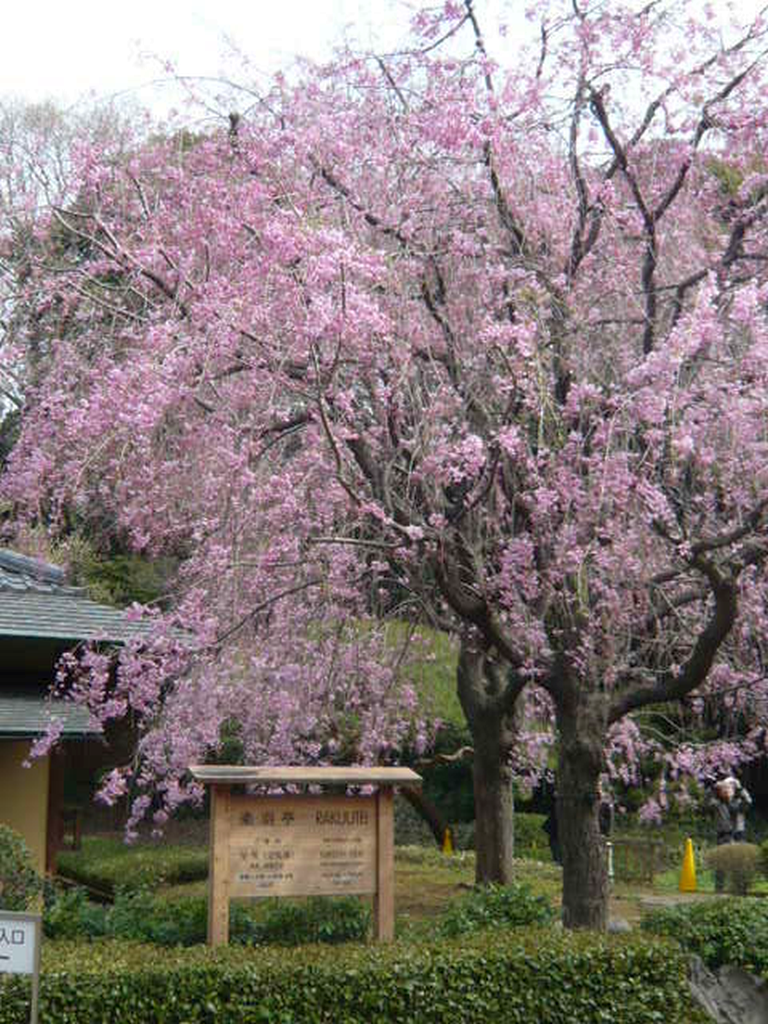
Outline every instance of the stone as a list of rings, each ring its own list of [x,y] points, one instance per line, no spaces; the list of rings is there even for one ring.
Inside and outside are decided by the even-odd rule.
[[[768,983],[733,965],[725,965],[716,972],[709,971],[698,957],[692,957],[689,975],[689,983],[694,1000],[710,1017],[717,1024],[766,1024],[768,1020]]]
[[[610,933],[626,933],[632,931],[632,928],[630,924],[626,919],[620,917],[610,918],[607,927],[607,931]]]

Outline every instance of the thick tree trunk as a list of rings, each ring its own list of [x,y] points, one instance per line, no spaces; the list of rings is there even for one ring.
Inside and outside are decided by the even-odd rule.
[[[470,722],[474,745],[473,780],[475,819],[476,884],[496,883],[508,884],[514,877],[514,811],[513,774],[508,762],[507,730],[499,716]]]
[[[608,881],[605,843],[599,828],[599,778],[603,767],[604,729],[601,722],[586,713],[583,708],[571,709],[571,713],[565,715],[558,708],[559,750],[557,784],[558,833],[562,851],[563,878],[562,917],[564,928],[605,931],[608,914]]]
[[[514,836],[514,811],[513,774],[510,764],[510,755],[518,733],[515,717],[518,690],[511,685],[504,665],[491,661],[465,638],[461,646],[457,672],[458,695],[472,736],[474,749],[473,780],[475,817],[476,884],[498,883],[507,884],[513,880]]]

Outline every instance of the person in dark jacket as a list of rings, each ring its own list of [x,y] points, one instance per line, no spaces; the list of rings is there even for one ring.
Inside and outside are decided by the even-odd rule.
[[[711,804],[714,816],[717,846],[733,843],[734,818],[732,804],[735,794],[735,788],[731,779],[722,779],[715,784]],[[720,893],[724,890],[725,877],[723,871],[715,871],[715,891]]]

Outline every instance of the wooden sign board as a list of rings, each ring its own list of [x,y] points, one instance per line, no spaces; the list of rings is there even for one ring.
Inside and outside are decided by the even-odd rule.
[[[209,882],[209,945],[219,945],[228,942],[230,898],[323,895],[374,895],[375,937],[386,942],[394,936],[394,840],[393,785],[419,785],[422,779],[409,769],[267,768],[206,766],[190,768],[195,778],[211,786],[211,829]],[[317,788],[323,785],[378,786],[377,792],[371,796],[305,795],[292,794],[263,796],[232,793],[232,786],[295,787],[307,785]]]
[[[232,796],[230,811],[230,897],[366,894],[376,893],[376,801],[374,797],[266,797]]]

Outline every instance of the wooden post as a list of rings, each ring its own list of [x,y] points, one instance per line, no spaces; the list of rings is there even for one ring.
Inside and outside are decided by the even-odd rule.
[[[31,995],[30,1024],[38,1024],[39,1000],[39,984],[41,964],[41,949],[43,934],[42,918],[38,917],[35,926],[35,939],[36,943],[34,967],[32,978]]]
[[[209,868],[208,944],[213,947],[227,944],[229,936],[229,907],[230,871],[229,858],[230,802],[231,789],[229,785],[211,785]]]
[[[394,939],[394,809],[393,790],[391,786],[381,785],[378,790],[376,802],[377,814],[376,874],[377,878],[377,891],[374,899],[375,937],[378,941],[388,942]]]
[[[57,867],[57,857],[61,844],[63,828],[62,813],[64,786],[64,753],[58,748],[49,754],[48,781],[48,793],[46,833],[45,872],[52,875],[56,873]]]

